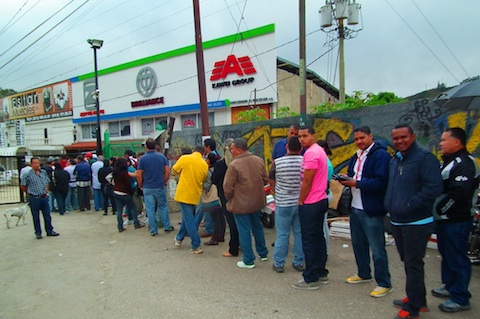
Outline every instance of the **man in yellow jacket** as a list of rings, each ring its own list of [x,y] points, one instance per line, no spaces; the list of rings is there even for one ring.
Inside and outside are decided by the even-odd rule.
[[[193,254],[202,254],[203,250],[200,245],[200,238],[197,232],[198,231],[194,221],[195,207],[199,204],[203,188],[203,184],[206,178],[208,170],[208,165],[202,157],[204,152],[204,146],[196,146],[192,154],[182,155],[177,161],[172,168],[172,173],[179,176],[179,180],[174,200],[179,203],[182,214],[182,221],[180,229],[178,233],[175,237],[175,246],[180,247],[186,235],[190,236],[191,240],[191,249],[188,251]]]

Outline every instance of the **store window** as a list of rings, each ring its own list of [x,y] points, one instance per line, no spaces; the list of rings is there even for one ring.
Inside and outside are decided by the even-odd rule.
[[[185,114],[181,116],[182,126],[182,130],[187,129],[192,129],[201,128],[201,117],[200,113],[197,113],[193,114]],[[215,125],[214,118],[214,114],[213,112],[209,112],[208,117],[209,122],[209,126],[212,127]]]
[[[165,117],[159,117],[142,119],[142,134],[143,136],[147,136],[151,134],[155,129],[160,130],[167,129],[168,125],[168,119],[165,115]]]
[[[110,137],[117,137],[130,136],[130,121],[128,120],[126,121],[121,121],[109,122],[109,129]]]
[[[82,139],[89,139],[96,138],[96,124],[86,124],[82,125]]]

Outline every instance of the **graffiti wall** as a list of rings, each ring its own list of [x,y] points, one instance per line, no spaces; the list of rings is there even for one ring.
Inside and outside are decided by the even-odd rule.
[[[306,122],[314,127],[317,139],[325,139],[333,150],[331,160],[337,172],[345,169],[349,159],[357,149],[353,141],[353,128],[366,125],[370,127],[375,139],[385,141],[389,147],[389,151],[393,154],[394,150],[390,139],[390,134],[393,127],[398,124],[408,124],[414,129],[419,144],[433,153],[440,158],[438,147],[443,129],[450,127],[460,127],[466,130],[468,139],[467,148],[477,160],[480,166],[480,126],[478,122],[479,116],[478,110],[461,109],[453,107],[442,107],[429,100],[417,100],[417,101],[338,112],[324,113],[319,117],[309,116]],[[247,140],[251,152],[264,158],[267,169],[272,163],[271,151],[278,140],[286,137],[289,126],[299,122],[299,117],[286,119],[282,119],[215,127],[211,128],[211,136],[217,143],[217,150],[223,155],[223,141],[227,138],[243,137]],[[173,159],[178,158],[181,147],[201,144],[202,139],[201,130],[190,131],[175,132],[173,136],[171,154]]]

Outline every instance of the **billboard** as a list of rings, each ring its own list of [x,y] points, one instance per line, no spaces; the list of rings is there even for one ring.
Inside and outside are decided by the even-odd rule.
[[[2,114],[1,119],[4,121],[10,121],[20,119],[24,119],[28,122],[65,117],[73,115],[72,107],[71,88],[70,81],[66,81],[9,96],[3,99],[2,104]]]

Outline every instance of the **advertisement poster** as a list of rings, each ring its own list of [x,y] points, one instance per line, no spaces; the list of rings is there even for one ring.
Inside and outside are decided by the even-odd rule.
[[[6,97],[1,102],[3,107],[1,117],[3,121],[10,121],[20,119],[24,119],[28,122],[49,119],[73,116],[71,96],[71,86],[70,81],[66,81],[24,92]]]

